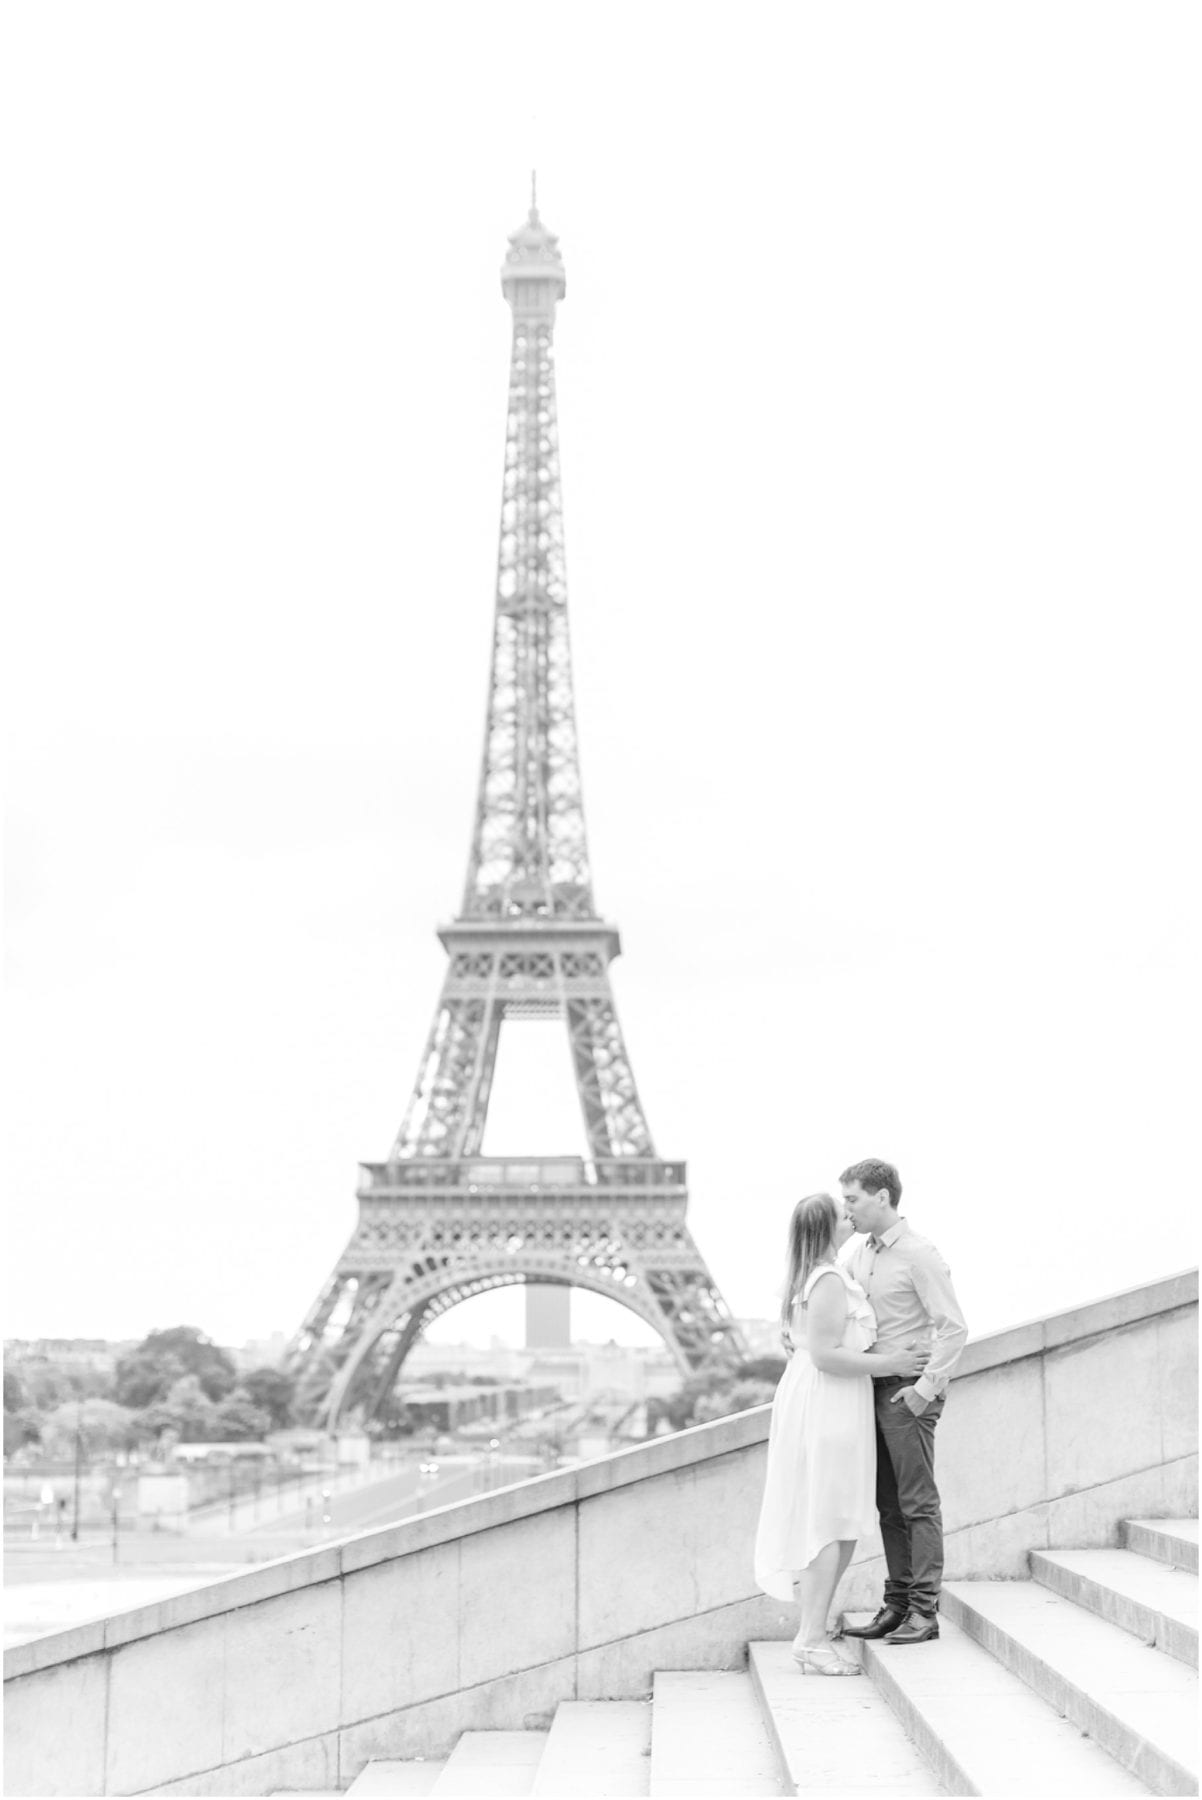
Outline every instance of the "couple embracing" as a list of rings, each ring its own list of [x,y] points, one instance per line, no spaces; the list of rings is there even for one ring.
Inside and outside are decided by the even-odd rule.
[[[947,1266],[934,1246],[899,1216],[901,1182],[893,1165],[873,1159],[854,1164],[840,1176],[842,1203],[821,1192],[797,1202],[790,1225],[781,1332],[789,1360],[773,1401],[765,1488],[755,1548],[756,1583],[775,1598],[798,1600],[801,1620],[792,1651],[804,1673],[856,1676],[861,1670],[834,1650],[826,1626],[833,1595],[859,1540],[879,1522],[887,1569],[883,1603],[868,1626],[846,1628],[845,1634],[915,1646],[938,1636],[937,1610],[943,1563],[942,1519],[934,1472],[934,1438],[949,1379],[967,1336]],[[865,1234],[843,1257],[839,1253],[855,1234]]]

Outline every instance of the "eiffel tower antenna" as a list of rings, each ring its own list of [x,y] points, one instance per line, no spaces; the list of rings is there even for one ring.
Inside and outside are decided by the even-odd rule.
[[[619,934],[595,906],[584,819],[569,644],[553,349],[554,314],[567,289],[557,239],[538,218],[533,172],[529,218],[511,237],[500,279],[513,325],[490,686],[475,817],[460,912],[437,933],[448,955],[447,971],[414,1087],[387,1162],[361,1166],[357,1228],[289,1349],[301,1406],[330,1425],[351,1414],[366,1422],[383,1411],[408,1353],[426,1327],[449,1308],[480,1293],[518,1283],[591,1289],[625,1305],[659,1332],[685,1375],[739,1358],[746,1347],[688,1229],[685,1166],[657,1158],[615,1008],[608,967],[620,953]],[[564,1021],[589,1155],[483,1158],[481,1147],[501,1026],[521,1016]]]

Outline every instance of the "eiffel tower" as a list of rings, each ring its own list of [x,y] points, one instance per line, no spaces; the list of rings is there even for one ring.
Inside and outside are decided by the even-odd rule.
[[[528,220],[511,238],[501,277],[513,324],[491,678],[474,830],[460,915],[437,933],[450,961],[408,1108],[386,1163],[361,1165],[357,1228],[289,1349],[302,1409],[329,1425],[349,1416],[369,1423],[384,1408],[406,1357],[423,1330],[449,1308],[480,1293],[516,1283],[581,1287],[618,1300],[658,1331],[685,1375],[738,1360],[746,1348],[688,1228],[685,1164],[657,1158],[619,1023],[607,969],[620,950],[619,931],[596,913],[587,851],[571,674],[552,341],[556,307],[567,285],[557,239],[541,222],[533,186]],[[500,1030],[506,1018],[564,1019],[587,1138],[588,1156],[482,1158],[480,1153]]]

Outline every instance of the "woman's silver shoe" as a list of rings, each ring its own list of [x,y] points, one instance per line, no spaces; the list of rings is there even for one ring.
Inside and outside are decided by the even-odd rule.
[[[847,1662],[831,1645],[805,1646],[794,1643],[791,1654],[804,1674],[812,1673],[832,1677],[842,1677],[859,1676],[862,1672],[858,1664]]]

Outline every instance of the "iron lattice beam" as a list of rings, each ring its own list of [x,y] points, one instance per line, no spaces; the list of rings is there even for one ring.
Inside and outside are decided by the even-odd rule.
[[[683,1375],[736,1361],[745,1353],[742,1340],[688,1228],[684,1166],[651,1159],[613,1159],[603,1165],[572,1159],[505,1159],[366,1165],[359,1195],[360,1220],[332,1278],[343,1303],[315,1321],[303,1349],[306,1362],[325,1370],[321,1404],[331,1417],[348,1410],[380,1411],[410,1348],[425,1327],[449,1308],[485,1291],[530,1281],[583,1287],[613,1299],[653,1326],[672,1350]]]

